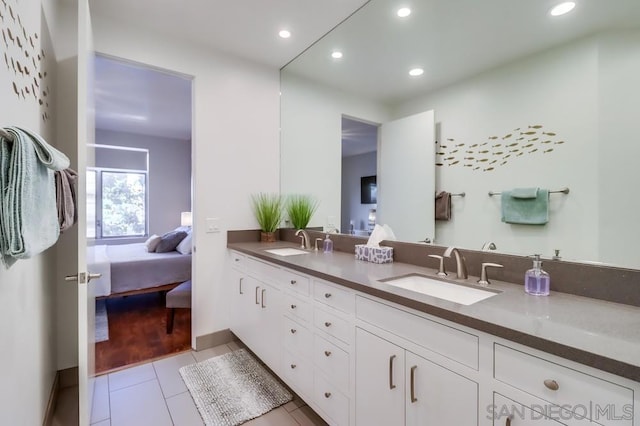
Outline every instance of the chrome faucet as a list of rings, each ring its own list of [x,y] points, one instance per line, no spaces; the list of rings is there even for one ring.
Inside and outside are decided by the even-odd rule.
[[[301,229],[298,229],[295,234],[296,236],[300,236],[301,240],[301,248],[306,249],[311,249],[311,242],[310,238],[308,234],[305,230]]]
[[[496,250],[497,248],[494,242],[489,241],[484,243],[481,249],[483,251]]]
[[[456,259],[457,274],[457,278],[462,279],[467,279],[468,275],[465,258],[458,250],[458,249],[450,245],[446,250],[442,256],[450,258],[453,253]]]

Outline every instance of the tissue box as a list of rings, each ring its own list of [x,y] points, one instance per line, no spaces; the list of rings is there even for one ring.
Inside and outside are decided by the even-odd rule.
[[[364,244],[355,245],[355,256],[357,260],[362,260],[378,264],[387,263],[393,262],[393,247],[370,247]]]

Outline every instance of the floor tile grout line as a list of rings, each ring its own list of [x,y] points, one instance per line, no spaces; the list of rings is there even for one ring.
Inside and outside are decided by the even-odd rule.
[[[139,385],[145,383],[155,380],[159,382],[156,376],[155,378],[143,380],[143,381],[133,384],[120,388],[114,390],[109,392],[109,394],[120,391],[124,389],[127,389],[131,387]]]

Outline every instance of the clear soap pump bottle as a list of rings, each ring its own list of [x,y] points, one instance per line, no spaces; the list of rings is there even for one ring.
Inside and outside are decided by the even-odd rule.
[[[333,241],[329,238],[329,234],[326,234],[326,237],[323,242],[323,249],[324,253],[331,253],[333,250]]]
[[[539,254],[535,254],[534,257],[533,268],[528,270],[525,274],[525,291],[529,294],[539,296],[548,296],[550,292],[550,275],[542,269],[542,262]]]

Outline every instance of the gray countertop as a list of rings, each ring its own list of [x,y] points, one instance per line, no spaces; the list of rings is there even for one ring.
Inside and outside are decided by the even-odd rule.
[[[553,292],[547,297],[530,296],[524,292],[523,286],[492,280],[489,288],[502,291],[498,295],[467,306],[406,290],[380,281],[387,278],[413,273],[418,273],[435,277],[435,270],[404,263],[375,264],[356,260],[353,254],[338,252],[325,254],[321,252],[290,256],[279,256],[263,251],[267,249],[297,246],[288,242],[264,243],[263,242],[229,243],[228,248],[266,260],[279,265],[323,279],[448,320],[636,381],[640,381],[640,308],[631,306],[557,292]],[[465,281],[455,281],[475,285],[477,278],[471,277]]]

